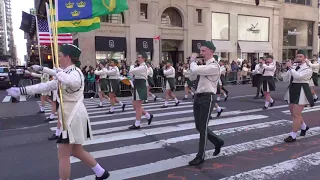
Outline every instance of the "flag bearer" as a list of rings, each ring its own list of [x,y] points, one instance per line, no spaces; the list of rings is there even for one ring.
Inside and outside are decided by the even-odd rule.
[[[70,44],[65,44],[60,46],[59,61],[62,69],[58,69],[56,75],[56,79],[52,80],[48,82],[25,87],[8,89],[7,92],[13,96],[18,97],[21,95],[29,95],[56,90],[58,86],[58,82],[60,82],[62,87],[63,105],[63,111],[59,110],[60,116],[62,112],[63,114],[67,130],[62,133],[57,140],[58,146],[59,172],[60,180],[69,180],[71,171],[70,156],[71,155],[79,159],[92,168],[96,175],[96,180],[104,180],[108,178],[110,174],[98,164],[96,160],[89,153],[83,149],[82,144],[84,144],[86,140],[92,138],[92,132],[88,115],[86,108],[83,102],[84,94],[83,96],[84,88],[84,76],[79,68],[76,68],[75,64],[79,59],[81,51],[78,47]]]
[[[201,56],[204,57],[205,65],[198,66],[195,61],[197,56],[193,54],[190,60],[191,64],[190,65],[191,72],[197,76],[196,89],[194,103],[193,108],[194,112],[194,116],[196,128],[200,134],[200,138],[198,152],[196,156],[193,160],[189,162],[189,165],[192,166],[198,165],[203,163],[205,158],[205,152],[207,143],[207,139],[215,145],[215,151],[213,155],[215,156],[219,154],[222,146],[224,145],[224,141],[219,137],[211,131],[209,130],[208,126],[209,118],[214,106],[214,102],[216,101],[215,93],[217,92],[217,84],[219,80],[220,76],[220,68],[218,63],[213,57],[214,52],[216,48],[211,41],[204,41],[201,46],[200,51]]]

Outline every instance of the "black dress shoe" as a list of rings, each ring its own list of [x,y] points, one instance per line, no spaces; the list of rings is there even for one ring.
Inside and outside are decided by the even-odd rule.
[[[155,103],[157,100],[157,96],[155,96],[154,101]]]
[[[302,130],[301,128],[300,136],[305,136],[307,131],[309,130],[309,127],[307,125],[305,130]]]
[[[295,140],[297,139],[293,139],[292,136],[290,136],[285,139],[283,140],[288,143],[293,142],[297,141]]]
[[[222,108],[220,112],[217,112],[217,116],[215,117],[219,117],[223,111],[223,110]]]
[[[114,111],[110,111],[105,114],[114,114]]]
[[[266,110],[269,108],[265,106],[261,109]]]
[[[228,97],[228,94],[224,99],[224,101],[227,101]]]
[[[148,125],[150,125],[153,119],[153,114],[150,114],[150,119],[148,119]]]
[[[178,106],[180,103],[180,101],[179,101],[175,103],[175,106]]]
[[[274,99],[272,103],[270,103],[270,107],[274,107],[273,106],[275,102]]]
[[[124,111],[126,106],[126,104],[123,104],[122,107],[122,111]]]
[[[54,133],[52,136],[47,139],[50,140],[57,140],[59,136],[56,136]]]
[[[45,122],[49,122],[54,120],[54,118],[50,118],[50,117],[46,119]]]
[[[254,99],[259,99],[259,97],[257,96],[255,96]]]
[[[167,108],[169,106],[164,105],[160,108]]]
[[[37,112],[37,114],[44,114],[46,112],[44,111],[39,110],[41,111]]]
[[[187,100],[187,98],[185,97],[181,100]]]
[[[317,98],[313,100],[315,101],[313,102],[315,102],[319,99]]]
[[[209,119],[210,119],[214,118],[210,115]]]
[[[199,157],[196,157],[196,158],[189,162],[189,166],[196,166],[202,164],[204,161],[204,159]]]
[[[132,130],[140,129],[140,126],[137,126],[133,125],[128,128]]]
[[[103,106],[102,105],[98,105],[97,108],[103,108]]]
[[[107,179],[110,175],[108,171],[106,169],[104,173],[101,177],[97,177],[96,175],[95,180],[103,180]]]
[[[223,148],[224,143],[223,139],[220,145],[215,147],[215,152],[214,150],[213,156],[216,156],[220,154],[221,150],[222,146]]]

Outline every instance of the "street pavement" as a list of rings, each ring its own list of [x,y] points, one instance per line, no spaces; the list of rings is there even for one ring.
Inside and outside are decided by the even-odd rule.
[[[85,99],[84,102],[87,108],[93,129],[94,139],[86,142],[84,148],[94,156],[101,165],[111,172],[110,180],[130,179],[137,180],[294,180],[298,179],[313,180],[319,180],[320,156],[320,123],[319,119],[320,102],[311,108],[305,108],[303,116],[310,129],[305,137],[299,137],[295,143],[287,144],[282,141],[291,130],[292,123],[287,104],[282,100],[287,84],[277,82],[277,91],[271,93],[276,105],[266,110],[262,110],[264,99],[252,99],[256,90],[249,85],[227,86],[230,98],[225,102],[221,101],[219,105],[225,109],[220,117],[216,118],[216,110],[212,114],[214,118],[209,123],[210,129],[223,138],[225,143],[219,156],[213,156],[214,147],[209,141],[207,147],[206,160],[204,164],[196,167],[187,166],[188,162],[193,159],[198,148],[198,141],[199,135],[194,126],[192,108],[192,99],[181,101],[180,105],[175,107],[173,102],[170,102],[170,107],[166,109],[159,108],[164,104],[163,94],[157,94],[160,98],[156,103],[151,100],[143,106],[149,113],[154,114],[154,119],[151,125],[147,125],[147,121],[143,117],[143,122],[140,130],[132,131],[127,128],[135,122],[135,114],[129,97],[121,98],[127,105],[126,110],[121,113],[121,107],[117,106],[115,114],[111,115],[104,114],[109,110],[108,103],[101,109],[96,108],[99,99]],[[2,164],[0,171],[0,180],[58,180],[57,146],[55,142],[46,139],[54,133],[56,122],[44,123],[45,116],[50,115],[50,104],[46,108],[46,115],[34,115],[38,110],[38,101],[29,98],[26,102],[16,103],[0,103],[0,157]],[[74,157],[71,157],[72,170],[71,179],[84,180],[94,180],[93,171]],[[184,92],[177,92],[179,100],[183,98]],[[6,112],[2,112],[4,107]]]

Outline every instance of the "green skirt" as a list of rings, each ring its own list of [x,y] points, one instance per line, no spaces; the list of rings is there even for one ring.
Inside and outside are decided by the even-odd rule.
[[[120,93],[120,79],[109,79],[109,93],[113,93],[118,94]]]
[[[147,86],[146,83],[147,81],[143,79],[135,79],[133,83],[134,84],[133,93],[133,100],[137,101],[142,100],[147,100],[148,96]]]
[[[102,92],[107,93],[109,92],[109,80],[105,78],[103,78],[99,80],[99,84]]]
[[[175,78],[166,78],[165,83],[166,81],[166,89],[169,89],[173,91],[175,90]],[[167,82],[169,86],[168,88],[167,86]]]

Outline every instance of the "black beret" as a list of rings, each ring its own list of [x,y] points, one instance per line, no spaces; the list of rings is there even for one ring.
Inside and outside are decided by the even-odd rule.
[[[79,58],[81,54],[81,50],[76,46],[71,44],[64,44],[60,46],[60,53],[61,51],[64,55],[68,55],[70,57]]]

